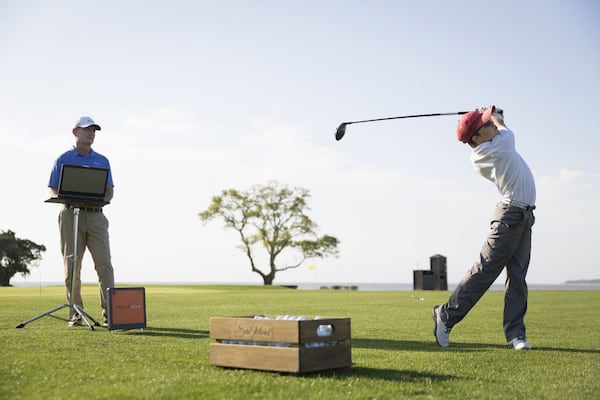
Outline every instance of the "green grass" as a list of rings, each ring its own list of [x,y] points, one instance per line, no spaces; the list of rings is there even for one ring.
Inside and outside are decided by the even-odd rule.
[[[73,399],[77,398],[146,399],[458,399],[597,399],[600,392],[600,291],[531,291],[527,319],[528,337],[535,350],[528,352],[515,352],[506,347],[502,331],[502,291],[488,292],[467,318],[453,330],[450,349],[441,349],[435,344],[432,334],[431,307],[447,300],[449,292],[295,290],[273,287],[215,286],[148,286],[146,290],[147,329],[110,333],[106,329],[68,328],[66,322],[46,316],[20,329],[14,329],[20,322],[64,303],[64,289],[60,287],[28,288],[0,288],[0,399]],[[278,373],[212,367],[208,362],[209,317],[256,314],[325,315],[351,317],[353,367],[298,376]],[[83,294],[87,311],[95,318],[100,318],[97,286],[85,285]],[[55,314],[66,318],[67,308]]]

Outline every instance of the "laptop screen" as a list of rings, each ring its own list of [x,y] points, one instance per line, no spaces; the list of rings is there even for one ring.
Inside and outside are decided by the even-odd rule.
[[[94,198],[103,198],[105,193],[108,176],[108,169],[93,167],[70,165],[63,164],[59,186],[59,196],[79,196]]]

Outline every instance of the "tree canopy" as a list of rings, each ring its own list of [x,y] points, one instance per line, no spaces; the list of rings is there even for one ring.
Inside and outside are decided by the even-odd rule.
[[[42,252],[46,251],[46,246],[37,244],[30,240],[17,238],[14,232],[9,230],[0,232],[0,286],[10,286],[10,280],[15,274],[19,273],[24,277],[30,274],[29,265],[36,266],[42,258]]]
[[[255,185],[245,192],[234,189],[223,190],[220,195],[214,196],[208,208],[197,215],[205,222],[217,218],[223,218],[226,228],[232,229],[238,232],[242,243],[242,248],[250,262],[251,270],[261,276],[265,285],[271,285],[277,272],[299,267],[308,259],[338,255],[339,239],[328,235],[317,236],[318,225],[305,213],[309,208],[306,200],[311,196],[307,189],[296,187],[292,188],[272,181],[265,185]],[[260,265],[257,249],[266,250],[267,255],[264,259],[264,265]]]

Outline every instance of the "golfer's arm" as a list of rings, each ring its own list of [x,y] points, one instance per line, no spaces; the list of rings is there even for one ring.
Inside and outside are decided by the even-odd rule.
[[[58,192],[57,188],[54,188],[50,187],[49,189],[50,197],[54,197],[58,196]]]
[[[107,185],[106,188],[104,200],[109,203],[112,199],[114,194],[114,190],[113,186]]]

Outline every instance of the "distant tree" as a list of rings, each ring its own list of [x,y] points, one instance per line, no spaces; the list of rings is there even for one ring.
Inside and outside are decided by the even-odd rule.
[[[39,245],[29,240],[17,238],[14,232],[9,230],[0,232],[0,286],[10,286],[10,280],[16,273],[20,273],[24,277],[30,274],[29,265],[37,266],[38,262],[42,259],[41,253],[47,250],[44,245]]]
[[[199,217],[205,222],[219,217],[224,220],[226,228],[231,228],[239,233],[244,251],[250,262],[251,270],[261,276],[265,285],[272,285],[277,273],[299,267],[308,259],[338,255],[339,239],[328,235],[318,236],[316,232],[318,226],[306,214],[309,191],[302,188],[292,188],[271,180],[267,185],[256,185],[246,192],[233,189],[223,190],[221,194],[213,197],[208,209],[199,213]],[[260,266],[256,253],[257,247],[266,250],[268,257],[264,258],[264,266]]]

